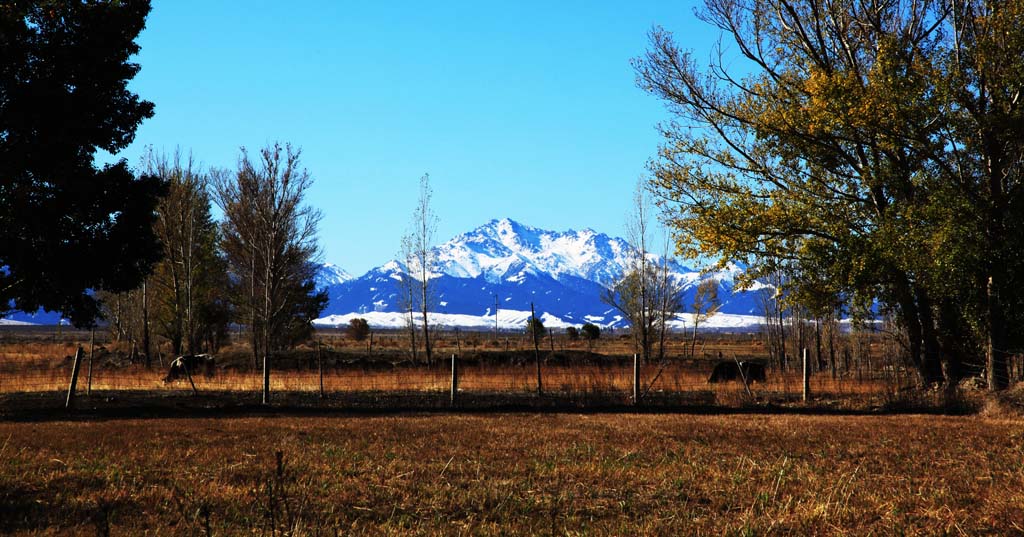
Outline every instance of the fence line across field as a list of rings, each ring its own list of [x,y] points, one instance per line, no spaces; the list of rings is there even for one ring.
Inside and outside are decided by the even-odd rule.
[[[628,361],[611,360],[605,364],[576,364],[540,363],[544,395],[601,395],[641,405],[645,397],[693,394],[697,395],[778,396],[792,399],[809,396],[828,397],[881,394],[901,389],[912,383],[911,375],[904,371],[875,371],[833,379],[826,371],[813,376],[800,371],[773,371],[764,382],[741,382],[709,383],[707,371],[680,360],[645,364],[638,357]],[[272,370],[270,378],[271,392],[321,393],[326,395],[364,392],[436,394],[448,398],[454,406],[461,397],[468,395],[533,394],[537,389],[536,369],[533,363],[501,364],[463,360],[453,354],[431,367],[420,365],[385,368],[322,367],[322,361],[310,369]],[[261,370],[218,369],[211,377],[200,371],[192,371],[190,377],[167,382],[161,369],[136,364],[124,367],[97,367],[82,353],[78,353],[70,367],[64,361],[54,367],[17,370],[0,367],[0,393],[62,391],[70,388],[67,406],[73,406],[74,394],[85,395],[116,391],[195,391],[199,396],[205,392],[260,393],[263,379]],[[91,375],[83,376],[91,364]]]

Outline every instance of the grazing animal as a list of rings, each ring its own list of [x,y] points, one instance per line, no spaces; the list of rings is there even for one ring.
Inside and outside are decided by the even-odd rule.
[[[202,369],[204,376],[209,377],[213,376],[215,369],[215,359],[212,355],[206,354],[199,354],[195,355],[185,355],[175,358],[170,364],[168,373],[164,380],[167,383],[177,380],[186,378],[197,373]]]
[[[712,372],[708,380],[709,383],[725,382],[746,379],[747,383],[760,382],[766,382],[766,373],[765,364],[758,362],[751,362],[721,361],[716,363]]]

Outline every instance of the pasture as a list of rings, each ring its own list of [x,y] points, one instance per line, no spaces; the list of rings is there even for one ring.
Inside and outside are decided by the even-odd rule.
[[[223,419],[145,419],[0,423],[0,532],[13,534],[212,535],[240,534],[343,535],[379,534],[712,535],[1021,534],[1024,524],[1024,423],[993,418],[908,415],[846,415],[550,414],[516,413],[479,415],[422,414],[312,417],[276,415]]]
[[[911,388],[912,378],[886,358],[884,341],[866,342],[863,354],[834,372],[819,367],[811,378],[812,400],[800,401],[800,372],[770,367],[764,382],[707,382],[718,353],[758,359],[759,343],[753,336],[712,336],[702,340],[703,357],[684,357],[685,341],[675,342],[675,356],[639,369],[648,396],[636,407],[630,400],[632,365],[628,342],[619,337],[596,343],[544,340],[544,396],[537,396],[533,351],[512,340],[438,338],[440,353],[460,353],[458,403],[449,401],[450,368],[408,362],[400,336],[357,343],[328,332],[320,350],[308,346],[277,357],[271,408],[259,406],[259,373],[242,344],[222,350],[213,376],[194,375],[195,392],[185,380],[163,383],[166,369],[129,362],[126,346],[107,341],[94,363],[91,394],[86,389],[84,363],[75,410],[64,410],[70,359],[87,333],[6,332],[0,344],[0,533],[32,535],[84,534],[113,535],[378,535],[440,534],[645,535],[664,534],[707,535],[1020,534],[1024,526],[1024,421],[1019,419],[1024,389],[990,399],[967,387],[955,397],[955,410],[987,409],[973,415],[943,416],[948,394]]]
[[[324,331],[316,341],[273,356],[270,378],[272,399],[316,407],[361,407],[368,401],[383,401],[376,405],[387,410],[396,396],[423,408],[525,406],[620,406],[634,404],[634,372],[641,405],[737,407],[800,402],[803,376],[795,359],[784,369],[773,363],[746,386],[736,374],[724,382],[708,383],[714,364],[742,360],[769,363],[762,339],[756,335],[703,334],[698,344],[679,336],[669,339],[665,358],[635,365],[629,336],[615,335],[593,342],[571,340],[560,334],[545,337],[538,352],[523,334],[475,334],[443,333],[435,340],[435,363],[425,364],[422,353],[413,361],[405,334],[384,333],[365,341],[352,341],[339,332]],[[93,345],[89,332],[48,332],[39,329],[0,331],[0,397],[4,402],[0,411],[18,407],[26,396],[55,408],[63,406],[73,369],[72,357],[80,346],[85,350],[76,389],[81,407],[97,407],[130,400],[145,407],[147,394],[155,402],[186,395],[201,401],[249,402],[262,386],[261,366],[240,337],[216,354],[216,366],[204,367],[189,378],[179,372],[169,375],[170,349],[159,345],[148,367],[128,342],[109,341],[100,333]],[[837,350],[831,367],[815,358],[809,383],[813,403],[833,408],[871,408],[920,403],[920,395],[913,392],[914,374],[887,354],[885,343],[876,337],[849,348]],[[455,386],[458,402],[452,402],[451,356],[456,356],[458,376]],[[543,397],[537,397],[539,372]]]

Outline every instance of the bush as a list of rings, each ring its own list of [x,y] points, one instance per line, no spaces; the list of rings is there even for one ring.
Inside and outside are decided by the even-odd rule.
[[[370,328],[366,320],[362,318],[355,318],[351,320],[347,329],[347,336],[357,341],[363,341],[369,336]]]
[[[566,334],[570,340],[574,341],[578,340],[580,336],[579,331],[576,327],[570,326],[566,329]]]
[[[592,341],[600,338],[600,334],[601,332],[599,327],[591,323],[586,323],[581,328],[584,339]]]

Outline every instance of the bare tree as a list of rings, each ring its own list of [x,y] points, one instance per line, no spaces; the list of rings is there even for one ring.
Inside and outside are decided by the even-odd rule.
[[[721,304],[718,294],[718,281],[714,279],[709,279],[699,282],[692,306],[693,310],[692,322],[693,326],[690,355],[692,360],[695,354],[695,349],[699,325],[702,324],[717,313],[721,306]]]
[[[677,314],[682,308],[682,285],[675,279],[670,267],[670,241],[667,233],[664,239],[663,251],[657,276],[654,297],[656,301],[657,310],[656,327],[658,331],[658,360],[663,361],[665,357],[665,343],[669,327],[669,322],[675,318]]]
[[[631,249],[627,258],[627,266],[622,278],[602,294],[602,300],[618,310],[629,320],[635,345],[642,355],[645,362],[649,362],[655,343],[660,346],[659,356],[663,356],[664,340],[668,322],[681,308],[679,287],[672,278],[669,269],[667,256],[662,257],[660,262],[653,260],[648,249],[648,244],[651,225],[651,207],[646,198],[643,184],[638,182],[634,197],[634,208],[627,221],[627,236]]]
[[[429,174],[424,174],[420,179],[418,201],[413,213],[410,232],[402,239],[404,250],[407,244],[410,255],[407,259],[407,270],[409,274],[415,273],[419,288],[417,299],[422,318],[424,350],[428,365],[432,365],[432,351],[430,335],[429,310],[434,301],[431,281],[435,260],[433,245],[438,219],[431,206],[432,191],[429,181]]]
[[[406,325],[410,338],[411,358],[415,364],[417,360],[417,329],[415,321],[416,299],[418,283],[411,276],[411,264],[414,258],[413,253],[413,243],[411,235],[407,235],[402,238],[401,245],[401,256],[406,268],[405,272],[401,275],[400,288],[400,298],[405,316]]]
[[[255,356],[262,356],[264,374],[263,403],[269,403],[270,353],[295,343],[311,333],[311,322],[326,303],[326,294],[316,292],[314,279],[319,252],[317,229],[322,213],[304,203],[304,195],[314,180],[299,164],[300,151],[276,143],[261,150],[255,163],[243,147],[237,172],[232,176],[221,174],[214,181],[217,203],[224,213],[222,225],[223,245],[237,294],[235,302],[242,320],[250,320]]]
[[[223,315],[213,315],[213,309],[223,309],[223,293],[226,267],[216,251],[218,241],[216,226],[211,214],[211,200],[208,190],[209,176],[195,165],[191,155],[184,159],[179,151],[175,151],[173,157],[150,150],[143,156],[146,173],[160,177],[168,184],[168,191],[158,204],[155,230],[163,248],[164,258],[155,268],[153,279],[154,287],[150,292],[157,303],[156,318],[161,335],[168,339],[175,354],[197,352],[209,330],[219,331],[223,329],[209,324],[223,321]]]

